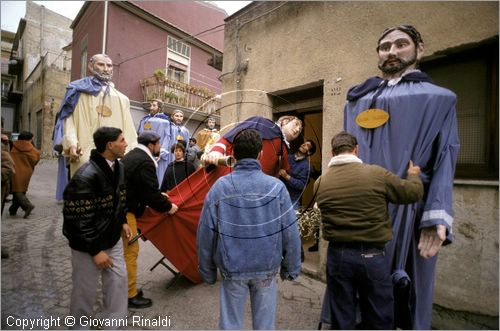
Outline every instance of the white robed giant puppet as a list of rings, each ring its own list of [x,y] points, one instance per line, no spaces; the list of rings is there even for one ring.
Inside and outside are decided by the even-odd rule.
[[[80,166],[88,160],[90,155],[90,150],[95,147],[91,136],[96,129],[102,126],[118,127],[122,130],[128,145],[127,151],[132,149],[136,146],[137,136],[130,110],[129,99],[115,88],[112,82],[113,66],[111,59],[106,54],[95,54],[89,61],[89,69],[92,75],[70,83],[67,88],[60,110],[57,115],[53,136],[53,143],[56,150],[62,150],[59,164],[58,191],[62,191],[65,184],[64,174],[65,162],[64,155],[70,158],[70,175],[72,176]]]

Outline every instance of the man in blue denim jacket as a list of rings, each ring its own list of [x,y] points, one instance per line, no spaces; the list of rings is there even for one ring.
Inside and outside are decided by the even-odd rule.
[[[279,271],[282,280],[292,280],[299,276],[301,266],[300,257],[301,244],[294,210],[287,189],[279,179],[263,174],[258,160],[261,155],[262,141],[258,132],[253,129],[244,129],[234,137],[234,156],[237,160],[234,172],[218,179],[209,192],[205,200],[197,231],[197,250],[199,262],[199,272],[206,283],[213,284],[217,281],[217,267],[222,275],[219,329],[244,329],[244,321],[247,293],[250,292],[252,307],[252,325],[254,329],[275,329],[276,295],[276,275]]]

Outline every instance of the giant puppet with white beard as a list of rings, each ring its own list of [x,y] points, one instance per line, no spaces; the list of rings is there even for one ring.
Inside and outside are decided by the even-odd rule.
[[[113,74],[113,63],[107,54],[96,54],[90,58],[88,68],[92,75],[72,82],[67,86],[67,90],[61,105],[61,108],[57,115],[53,136],[53,143],[56,150],[62,151],[63,159],[70,160],[70,176],[74,174],[79,167],[89,159],[90,151],[95,147],[91,136],[96,129],[103,126],[116,127],[121,129],[128,144],[128,150],[134,149],[138,137],[130,111],[130,103],[128,98],[116,89],[111,81]],[[64,171],[60,161],[58,184],[58,192],[64,188]]]

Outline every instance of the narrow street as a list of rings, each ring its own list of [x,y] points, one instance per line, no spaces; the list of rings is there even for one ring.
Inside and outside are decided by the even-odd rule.
[[[33,324],[35,329],[67,329],[71,288],[71,274],[70,249],[62,232],[62,203],[55,202],[55,184],[57,168],[56,159],[42,159],[36,168],[28,192],[28,197],[36,207],[27,220],[23,218],[23,210],[19,211],[17,216],[9,216],[8,209],[10,203],[6,204],[2,220],[1,244],[7,247],[10,255],[8,259],[2,259],[1,270],[1,329],[24,329],[30,329]],[[163,255],[149,242],[140,241],[139,270],[138,285],[144,289],[145,296],[153,299],[153,307],[143,310],[129,311],[127,329],[217,329],[218,321],[219,282],[214,285],[201,284],[194,285],[182,277],[167,289],[167,284],[173,279],[173,275],[165,268],[160,265],[152,271],[149,270]],[[296,282],[278,282],[278,295],[276,329],[317,329],[325,285],[302,274]],[[99,302],[95,305],[94,318],[99,316],[101,299],[99,295]],[[251,319],[248,304],[247,311],[246,328],[251,328]],[[168,321],[169,325],[154,327],[154,321]],[[149,325],[139,324],[146,321],[153,322]]]

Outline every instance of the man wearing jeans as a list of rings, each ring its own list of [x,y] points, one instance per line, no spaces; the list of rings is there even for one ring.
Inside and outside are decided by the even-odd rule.
[[[217,267],[222,275],[219,329],[243,329],[244,323],[246,300],[249,291],[252,310],[252,325],[254,329],[275,329],[276,295],[276,275],[279,271],[282,280],[292,280],[299,276],[300,268],[300,239],[294,211],[287,189],[281,181],[262,172],[259,160],[262,153],[262,141],[259,133],[254,129],[244,129],[235,135],[233,142],[233,152],[237,162],[233,172],[218,179],[209,192],[205,200],[197,231],[197,249],[200,274],[206,283],[213,284],[217,281]]]
[[[332,158],[328,165],[330,170],[315,182],[316,199],[322,215],[323,235],[325,240],[330,241],[327,256],[327,288],[331,311],[331,329],[357,329],[356,312],[358,304],[361,311],[361,329],[394,329],[393,290],[389,262],[385,252],[385,245],[392,237],[392,229],[387,207],[387,203],[407,204],[419,201],[423,195],[423,186],[419,175],[421,169],[410,161],[407,171],[408,179],[402,179],[379,166],[365,164],[357,157],[358,149],[356,138],[349,133],[341,132],[332,139]]]

